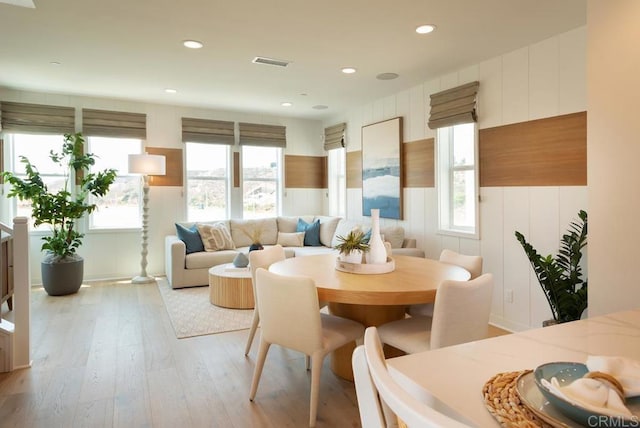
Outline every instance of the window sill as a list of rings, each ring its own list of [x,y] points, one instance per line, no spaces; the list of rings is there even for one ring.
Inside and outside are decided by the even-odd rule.
[[[462,238],[479,240],[480,239],[479,235],[479,231],[472,232],[459,230],[438,229],[437,234],[440,235],[457,237]]]

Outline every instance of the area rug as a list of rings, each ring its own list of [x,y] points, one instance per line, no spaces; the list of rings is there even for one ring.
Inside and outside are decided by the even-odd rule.
[[[157,281],[158,287],[177,338],[182,338],[226,332],[244,329],[248,329],[251,325],[254,310],[241,310],[222,308],[211,304],[209,300],[209,286],[174,289],[170,287],[165,277]]]

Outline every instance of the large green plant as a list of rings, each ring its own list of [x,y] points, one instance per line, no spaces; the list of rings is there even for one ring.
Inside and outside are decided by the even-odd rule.
[[[95,164],[95,156],[90,153],[84,153],[84,139],[81,133],[65,134],[61,152],[50,151],[49,158],[65,170],[63,188],[55,192],[49,191],[36,167],[24,156],[19,157],[25,168],[26,178],[22,179],[11,172],[2,173],[5,180],[13,186],[7,196],[31,201],[34,225],[49,224],[52,228],[52,234],[43,237],[42,250],[49,252],[58,260],[74,255],[84,235],[76,230],[76,221],[84,215],[93,212],[97,205],[88,202],[88,196],[103,197],[116,177],[116,170],[108,169],[95,173],[89,173],[89,167]],[[77,177],[78,181],[74,189],[71,177]]]
[[[521,244],[531,264],[550,306],[554,319],[559,322],[566,322],[580,319],[581,315],[587,306],[587,280],[582,278],[582,269],[580,265],[582,257],[582,250],[587,244],[587,213],[581,209],[578,214],[580,221],[576,222],[571,222],[567,232],[561,238],[559,253],[554,257],[550,255],[543,257],[528,243],[523,235],[516,231],[515,236]]]

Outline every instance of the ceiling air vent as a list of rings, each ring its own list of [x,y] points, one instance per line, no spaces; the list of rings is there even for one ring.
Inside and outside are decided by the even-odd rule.
[[[286,67],[291,62],[287,61],[264,57],[256,57],[251,61],[254,63],[258,64],[262,64],[281,67]]]

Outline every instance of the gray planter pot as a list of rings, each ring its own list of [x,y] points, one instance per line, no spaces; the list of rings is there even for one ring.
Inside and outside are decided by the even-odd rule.
[[[77,293],[81,286],[83,281],[83,258],[77,255],[60,260],[57,260],[51,256],[45,257],[41,264],[41,270],[43,285],[46,292],[51,296],[60,296]]]

